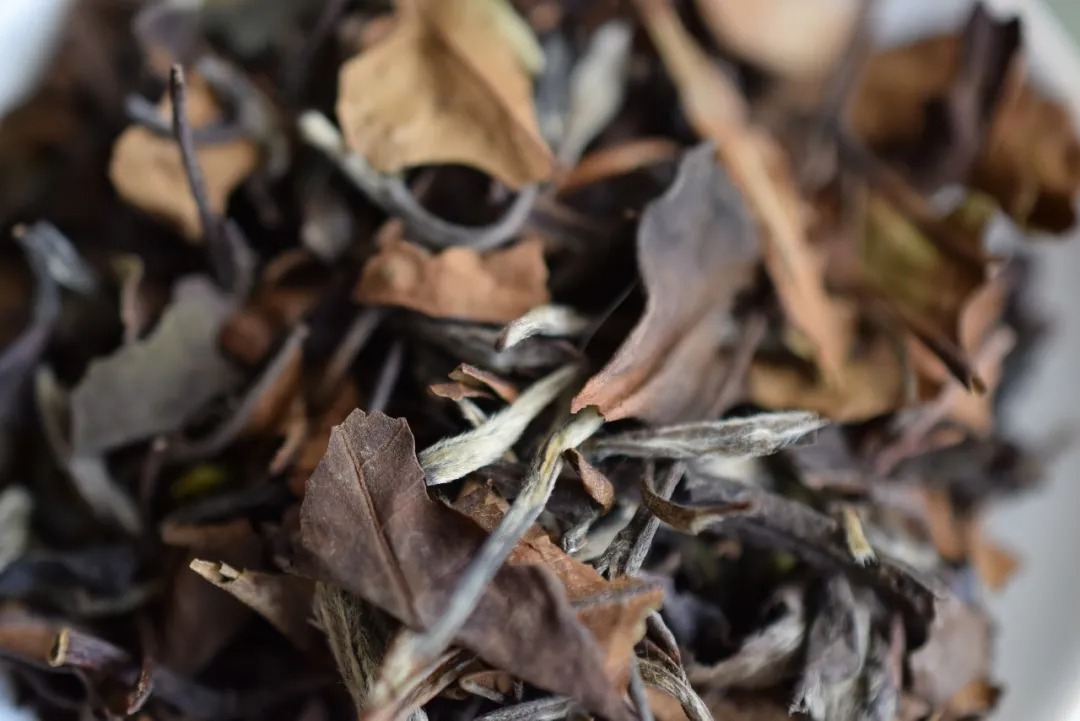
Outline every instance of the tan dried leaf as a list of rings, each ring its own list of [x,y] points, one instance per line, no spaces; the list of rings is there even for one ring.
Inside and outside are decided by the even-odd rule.
[[[114,146],[109,172],[110,178],[120,196],[130,203],[177,226],[189,242],[199,243],[203,240],[198,208],[190,191],[178,145],[172,137],[161,137],[145,128],[133,125],[123,132]],[[240,138],[223,142],[198,146],[196,156],[205,177],[207,197],[213,211],[223,215],[230,193],[257,168],[260,153],[255,142]],[[198,74],[191,72],[188,76],[188,102],[189,118],[192,128],[197,129],[219,119],[222,111],[209,86]],[[162,118],[171,123],[171,104],[166,97],[159,106]]]
[[[861,3],[857,0],[696,0],[696,5],[703,20],[716,39],[740,57],[781,76],[800,78],[819,78],[826,74],[836,63],[846,48],[855,29]]]
[[[398,23],[387,37],[346,64],[340,74],[337,114],[349,147],[366,158],[374,168],[391,174],[417,165],[458,163],[478,168],[514,188],[551,177],[553,166],[552,154],[539,134],[528,72],[519,59],[514,38],[506,33],[501,0],[413,0],[399,4]]]
[[[544,261],[542,242],[538,239],[529,239],[505,248],[482,254],[471,248],[453,247],[434,254],[408,241],[384,236],[380,252],[366,263],[355,291],[355,299],[367,304],[405,307],[435,318],[451,318],[496,323],[512,321],[532,308],[549,301],[547,286],[548,271]]]

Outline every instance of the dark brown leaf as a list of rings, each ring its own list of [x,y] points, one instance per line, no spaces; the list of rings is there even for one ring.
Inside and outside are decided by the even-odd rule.
[[[439,618],[455,587],[453,580],[463,571],[485,538],[483,531],[464,518],[430,500],[408,425],[379,413],[368,415],[356,410],[332,435],[327,454],[309,481],[302,509],[303,546],[318,560],[318,574],[364,598],[415,629],[425,629]],[[494,665],[541,687],[570,695],[610,718],[628,719],[628,711],[604,671],[601,649],[590,633],[579,623],[556,579],[545,569],[528,565],[503,567],[458,636],[457,642]],[[531,609],[526,616],[516,611],[522,608]]]

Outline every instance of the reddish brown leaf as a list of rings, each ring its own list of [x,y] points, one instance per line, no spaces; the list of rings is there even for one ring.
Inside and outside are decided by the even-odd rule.
[[[611,508],[615,499],[615,490],[610,480],[598,469],[593,465],[576,449],[570,449],[564,452],[563,457],[578,476],[586,493],[606,512]]]
[[[427,498],[423,471],[416,458],[413,437],[406,422],[375,413],[368,415],[357,409],[332,433],[327,453],[309,481],[301,513],[303,545],[318,562],[318,575],[369,601],[415,629],[426,629],[440,617],[454,590],[455,582],[485,540],[484,532],[467,519]],[[630,713],[604,671],[604,655],[596,640],[577,619],[555,577],[541,566],[511,564],[500,569],[490,587],[456,638],[457,643],[492,664],[542,688],[569,695],[595,711],[614,719],[629,719]]]
[[[480,387],[487,387],[505,402],[512,403],[518,398],[519,391],[516,385],[494,373],[464,362],[449,374],[451,380]]]

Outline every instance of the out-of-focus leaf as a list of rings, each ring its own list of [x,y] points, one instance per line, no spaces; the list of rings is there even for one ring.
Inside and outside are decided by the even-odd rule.
[[[189,569],[188,564],[197,557],[209,555],[226,560],[233,567],[253,566],[261,561],[261,544],[250,523],[246,519],[198,526],[175,526],[162,529],[163,541],[184,548],[185,553],[176,566],[170,569],[170,585],[166,590],[164,601],[165,622],[160,652],[161,661],[181,673],[192,675],[206,667],[233,641],[251,619],[252,610],[236,598],[213,587]]]
[[[383,235],[379,253],[366,263],[355,293],[357,301],[370,304],[405,307],[435,318],[453,318],[494,323],[507,322],[548,301],[547,280],[548,274],[543,255],[542,243],[537,239],[525,240],[510,247],[482,254],[472,248],[458,247],[432,253],[391,233]]]
[[[784,152],[773,138],[748,124],[746,103],[731,81],[709,59],[680,22],[670,0],[637,0],[643,22],[678,90],[689,121],[700,136],[715,142],[717,153],[734,183],[739,186],[760,227],[766,265],[789,320],[810,340],[826,378],[838,379],[847,350],[849,333],[837,306],[825,292],[822,264],[807,238],[807,220]]]
[[[852,100],[852,129],[872,146],[919,160],[911,170],[932,180],[962,181],[993,196],[1005,212],[1024,226],[1061,233],[1075,222],[1072,199],[1080,188],[1080,143],[1073,120],[1064,105],[1041,94],[1025,76],[1019,63],[1011,62],[1019,34],[1015,22],[997,22],[978,5],[962,34],[931,37],[871,56]]]
[[[132,589],[139,569],[139,560],[130,546],[103,546],[73,551],[34,551],[26,553],[10,563],[0,573],[0,596],[7,598],[32,598],[44,600],[54,597],[58,602],[73,601],[72,597],[80,594],[84,597],[119,597]]]
[[[831,69],[845,49],[854,30],[859,13],[859,2],[855,0],[697,0],[696,5],[704,21],[717,40],[740,57],[781,76],[800,78],[820,78]]]
[[[563,163],[572,164],[595,136],[611,121],[620,108],[625,93],[633,34],[630,25],[617,21],[611,21],[598,29],[594,34],[586,53],[574,68],[569,80],[570,108],[558,150],[559,160]]]
[[[527,71],[519,61],[512,37],[506,35],[496,14],[511,11],[499,7],[504,0],[419,0],[398,6],[398,23],[387,37],[346,64],[341,71],[337,113],[350,148],[365,157],[377,170],[392,173],[417,165],[458,163],[476,167],[514,188],[550,177],[553,167],[551,153],[539,134]]]
[[[805,712],[815,721],[853,721],[864,718],[860,713],[862,691],[858,684],[865,665],[870,643],[871,601],[854,591],[846,578],[836,575],[826,582],[820,610],[810,625],[807,641],[807,662],[796,690],[792,710]]]
[[[957,598],[949,596],[940,603],[927,643],[912,654],[910,658],[914,691],[936,708],[942,708],[970,682],[989,678],[991,654],[990,640],[991,626],[985,613],[969,606]]]
[[[193,277],[182,280],[175,291],[173,303],[166,311],[154,332],[144,340],[123,347],[110,356],[94,361],[71,396],[72,444],[74,454],[98,453],[159,434],[177,430],[210,401],[235,387],[240,377],[236,369],[220,353],[217,346],[218,332],[231,310],[230,302],[204,278]]]
[[[744,639],[739,649],[733,655],[713,664],[704,664],[697,662],[688,662],[688,678],[696,685],[702,688],[743,689],[767,688],[776,684],[788,673],[797,653],[803,647],[807,630],[807,622],[801,588],[784,588],[778,595],[782,601],[784,612],[774,621]]]
[[[412,628],[423,629],[437,622],[455,588],[453,581],[467,566],[484,541],[485,533],[466,519],[428,499],[423,471],[415,456],[414,441],[406,423],[377,413],[368,415],[356,410],[332,435],[327,454],[308,483],[302,510],[303,546],[318,560],[318,574],[380,607]],[[542,567],[504,565],[457,637],[457,642],[491,663],[543,688],[564,693],[614,719],[628,718],[627,711],[603,670],[602,652],[591,634],[577,620],[558,582]]]
[[[748,393],[751,399],[760,406],[773,409],[803,408],[815,411],[835,421],[849,422],[864,420],[901,408],[906,404],[904,371],[896,344],[882,337],[871,339],[866,348],[856,348],[843,366],[842,382],[828,384],[801,363],[767,358],[754,359],[747,376]]]
[[[850,108],[852,127],[869,143],[886,152],[903,148],[900,159],[917,185],[931,189],[967,178],[987,139],[1003,96],[1007,95],[1013,79],[1020,40],[1020,24],[1016,18],[999,21],[989,14],[981,3],[977,3],[960,35],[927,39],[872,55],[864,65]]]
[[[25,552],[30,539],[30,516],[33,506],[33,499],[24,487],[16,485],[10,485],[0,495],[0,573]]]
[[[970,246],[962,256],[961,249],[943,248],[925,235],[908,219],[881,197],[871,197],[868,204],[867,225],[862,244],[863,266],[868,277],[885,295],[915,335],[936,353],[965,386],[985,388],[985,384],[975,376],[961,347],[960,324],[962,313],[975,293],[987,279],[987,268],[978,258],[982,244],[982,232],[990,215],[973,200],[974,206],[964,206],[953,216],[964,221],[962,226]]]
[[[984,151],[977,161],[972,179],[973,186],[988,193],[998,200],[1003,210],[1022,225],[1033,229],[1061,233],[1072,227],[1076,221],[1073,203],[1080,186],[1080,138],[1077,134],[1075,119],[1063,103],[1043,96],[1029,80],[1006,96],[988,137]]]
[[[645,314],[611,361],[574,397],[574,410],[595,404],[609,421],[633,416],[658,423],[701,419],[708,414],[725,375],[725,365],[719,357],[719,340],[729,321],[729,312],[736,293],[750,283],[759,254],[752,224],[739,194],[716,161],[714,147],[708,142],[686,154],[673,186],[646,209],[638,233],[638,261],[648,297]]]
[[[179,147],[171,136],[162,137],[142,126],[131,126],[119,137],[114,147],[109,175],[119,194],[127,201],[147,212],[161,217],[177,226],[190,242],[201,242],[203,235],[197,204],[190,191]],[[252,140],[235,138],[220,143],[200,144],[196,156],[205,178],[207,198],[213,211],[220,214],[224,213],[229,196],[235,187],[254,171],[258,161],[259,149]],[[188,102],[189,118],[192,128],[197,129],[220,119],[222,111],[210,87],[202,76],[191,72],[188,77]],[[171,123],[171,104],[166,97],[158,108],[163,121]]]

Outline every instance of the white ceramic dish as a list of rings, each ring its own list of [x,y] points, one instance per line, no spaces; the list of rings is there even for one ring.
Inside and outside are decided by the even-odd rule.
[[[1028,498],[996,513],[992,520],[993,533],[1022,554],[1026,565],[1008,589],[990,602],[1001,625],[996,668],[1009,690],[996,718],[1006,721],[1080,721],[1080,573],[1075,573],[1075,549],[1080,543],[1080,447],[1056,460],[1046,486]],[[1076,424],[1080,407],[1080,256],[1079,236],[1069,243],[1040,244],[1036,248],[1036,280],[1033,289],[1039,305],[1054,323],[1054,334],[1040,350],[1038,363],[1008,412],[1008,426],[1020,437],[1037,443],[1062,427]],[[0,0],[0,115],[32,87],[53,44],[55,29],[71,0]],[[1080,51],[1043,0],[987,0],[992,9],[1022,16],[1033,70],[1053,92],[1069,102],[1075,117],[1080,118]],[[969,10],[970,0],[881,0],[876,24],[881,42],[893,43],[959,25]],[[28,717],[7,705],[0,685],[0,721],[25,721]],[[1079,0],[1055,0],[1064,4]]]

